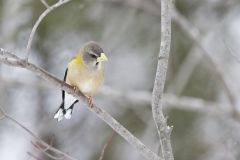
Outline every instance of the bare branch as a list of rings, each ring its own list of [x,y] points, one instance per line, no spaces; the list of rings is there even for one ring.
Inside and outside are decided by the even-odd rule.
[[[228,51],[234,58],[238,63],[240,63],[240,59],[233,50],[227,43],[225,39],[223,39],[223,42],[226,47]]]
[[[111,142],[115,133],[114,130],[112,133],[107,140],[107,141],[103,147],[102,151],[98,160],[102,160],[106,149]]]
[[[52,135],[50,138],[49,145],[52,146],[53,146],[53,142],[55,138],[55,135]]]
[[[37,143],[35,143],[31,141],[31,143],[35,148],[48,157],[54,160],[62,160],[64,156],[63,155],[57,156],[51,154],[46,151],[49,149],[49,145],[46,150],[46,148],[44,149],[40,146],[41,142],[39,143],[35,142]]]
[[[223,104],[222,102],[208,101],[200,98],[184,96],[179,96],[172,94],[164,94],[163,104],[163,108],[167,110],[172,109],[176,109],[195,112],[198,112],[206,115],[215,116],[220,114],[223,115],[223,114],[229,117],[231,117],[231,106],[228,104]],[[151,104],[151,98],[152,96],[150,92],[146,91],[123,91],[117,90],[109,86],[102,86],[99,91],[99,94],[106,97],[111,97],[111,99],[117,99],[117,100],[121,99],[126,103],[128,103],[136,105],[141,105],[145,106]],[[0,79],[1,82],[8,86],[16,85],[19,86],[36,87],[46,89],[51,89],[54,88],[50,85],[46,83],[39,83],[37,84],[33,82],[28,82],[17,79]]]
[[[48,4],[45,0],[40,0],[43,5],[47,8],[51,7],[48,5]]]
[[[228,104],[223,104],[222,102],[208,101],[200,98],[184,96],[179,96],[172,94],[164,94],[163,104],[163,108],[167,110],[172,109],[176,109],[195,112],[198,112],[206,115],[215,116],[220,114],[223,115],[223,114],[229,117],[231,117],[231,106]],[[113,88],[109,86],[102,86],[99,91],[99,94],[106,97],[111,97],[111,99],[117,99],[117,100],[121,99],[126,103],[128,103],[136,105],[141,105],[145,106],[151,104],[151,98],[152,96],[150,92],[146,91],[121,91]],[[51,89],[54,88],[50,85],[46,83],[39,83],[37,84],[33,82],[28,82],[17,79],[0,79],[1,82],[8,86],[16,85],[19,86],[36,87],[46,89]]]
[[[218,63],[216,59],[211,56],[211,54],[206,48],[201,40],[202,38],[199,33],[198,29],[191,24],[184,16],[175,9],[173,10],[173,14],[175,18],[175,20],[179,25],[197,45],[203,52],[202,51],[203,54],[214,69],[216,74],[220,79],[227,94],[229,101],[231,104],[232,109],[232,113],[234,116],[238,116],[238,112],[236,108],[236,101],[235,99],[239,96],[235,94],[234,88],[226,75],[228,73],[223,72],[222,65],[219,63]]]
[[[31,157],[36,160],[42,160],[30,152],[27,152],[27,154]]]
[[[204,56],[212,66],[214,69],[216,74],[220,79],[223,84],[223,86],[225,90],[232,108],[232,113],[234,116],[238,116],[238,112],[236,108],[235,103],[237,96],[234,92],[233,88],[231,84],[225,75],[222,71],[221,67],[222,65],[217,63],[216,60],[211,57],[211,53],[207,50],[202,41],[203,37],[200,34],[199,30],[192,24],[180,13],[178,11],[175,7],[173,7],[172,12],[172,18],[179,26],[196,44],[202,51],[203,55],[200,55],[197,57]],[[109,0],[103,0],[100,2],[109,3],[120,5],[123,5],[127,7],[130,7],[144,11],[147,13],[160,18],[160,15],[156,9],[154,8],[145,7],[145,6],[135,2],[137,2],[137,1],[128,0],[130,1]],[[189,59],[192,61],[189,63],[194,63],[192,59],[192,55],[189,55]],[[181,78],[176,79],[176,82],[177,81],[183,77],[179,77]],[[190,68],[188,74],[192,71]],[[188,78],[186,77],[188,76],[184,77],[184,80]],[[181,84],[185,86],[185,82]],[[182,70],[186,67],[184,66],[183,66]],[[182,73],[178,75],[182,76]],[[180,87],[184,89],[184,86]],[[197,59],[194,60],[197,61]]]
[[[158,64],[156,74],[153,91],[152,104],[152,110],[153,116],[157,129],[160,138],[161,150],[162,154],[160,155],[162,156],[164,160],[174,160],[173,156],[170,137],[171,132],[172,128],[168,126],[162,110],[163,100],[163,94],[166,76],[168,64],[169,55],[171,42],[171,0],[161,0],[161,41],[159,55],[158,60]]]
[[[1,107],[0,105],[0,111],[1,115],[0,120],[5,118],[6,113],[5,112]]]
[[[20,60],[17,56],[8,51],[4,50],[5,49],[0,48],[0,56],[8,58],[12,58],[16,60]]]
[[[163,105],[164,109],[176,109],[189,111],[202,113],[203,114],[213,116],[218,116],[225,115],[228,117],[232,117],[231,112],[232,114],[231,106],[228,105],[230,104],[225,104],[221,102],[209,101],[199,98],[184,96],[177,96],[173,94],[164,94]],[[116,90],[108,86],[104,86],[100,88],[100,93],[104,96],[118,99],[122,99],[123,101],[127,103],[131,103],[137,105],[149,105],[151,102],[151,93],[146,91],[122,91]]]
[[[163,160],[148,148],[138,139],[124,127],[117,121],[108,113],[104,110],[94,104],[92,108],[88,107],[88,109],[95,113],[98,117],[104,121],[111,127],[129,143],[137,149],[139,153],[141,153],[146,159],[153,160]],[[57,78],[50,73],[39,67],[29,62],[27,62],[23,60],[16,60],[16,62],[19,62],[14,66],[17,67],[21,67],[26,69],[32,72],[43,79],[47,81],[52,83],[54,85],[72,95],[78,99],[82,101],[87,103],[88,99],[88,98],[79,91],[76,93],[73,87],[62,81]],[[2,49],[1,48],[0,53],[4,50]],[[4,60],[8,62],[8,58]],[[5,62],[3,61],[4,64],[8,64]],[[0,61],[1,63],[1,58]]]
[[[0,107],[0,112],[2,112],[2,113],[5,117],[6,118],[10,120],[14,123],[21,127],[24,130],[39,142],[42,143],[40,144],[47,148],[48,146],[49,150],[50,150],[55,153],[60,155],[66,157],[71,160],[76,160],[76,159],[65,153],[49,145],[45,142],[42,140],[35,134],[29,129],[21,123],[12,117],[3,110],[1,106]]]
[[[59,1],[50,7],[46,7],[48,8],[40,15],[38,19],[35,23],[33,27],[28,40],[25,60],[28,61],[28,60],[30,53],[30,49],[32,44],[33,38],[38,27],[42,20],[52,11],[64,4],[72,0],[59,0]]]

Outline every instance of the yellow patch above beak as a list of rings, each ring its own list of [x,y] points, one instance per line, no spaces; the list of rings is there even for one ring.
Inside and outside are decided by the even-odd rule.
[[[101,62],[109,60],[108,59],[105,54],[106,53],[102,53],[101,52],[100,57],[97,58],[97,62]]]

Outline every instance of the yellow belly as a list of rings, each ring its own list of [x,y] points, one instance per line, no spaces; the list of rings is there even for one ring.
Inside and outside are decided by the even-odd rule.
[[[68,71],[66,79],[66,83],[70,84],[70,85],[78,87],[78,88],[84,95],[89,96],[93,96],[97,91],[97,90],[102,83],[103,79],[103,69],[99,69],[95,71],[91,71],[87,70],[88,69],[83,66],[78,66],[70,64],[68,67]]]

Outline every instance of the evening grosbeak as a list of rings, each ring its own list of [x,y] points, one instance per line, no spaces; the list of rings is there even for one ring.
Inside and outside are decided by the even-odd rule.
[[[68,64],[68,65],[65,72],[64,78],[64,82],[72,86],[76,89],[81,91],[85,96],[89,97],[89,100],[92,101],[92,97],[96,92],[99,87],[102,83],[104,78],[104,62],[108,60],[103,50],[98,43],[91,41],[83,45],[83,46],[80,50],[72,59]],[[65,116],[66,120],[71,118],[74,105],[78,102],[78,99],[73,96],[62,90],[62,102],[59,108],[55,114],[53,119],[62,120]]]

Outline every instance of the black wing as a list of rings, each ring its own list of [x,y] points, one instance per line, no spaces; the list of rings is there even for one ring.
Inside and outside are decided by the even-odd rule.
[[[66,81],[67,73],[68,71],[68,67],[65,71],[64,80],[65,83]],[[65,98],[65,92],[66,91],[62,90],[62,98],[63,102]]]

